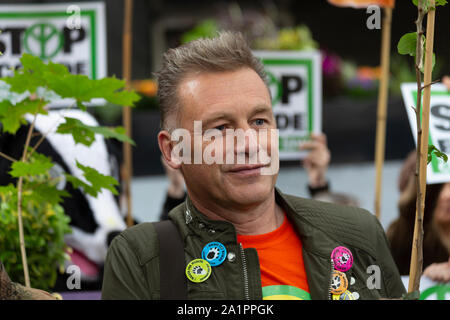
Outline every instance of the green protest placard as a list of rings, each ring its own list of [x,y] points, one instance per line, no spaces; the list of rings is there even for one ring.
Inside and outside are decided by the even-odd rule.
[[[434,84],[431,88],[430,111],[429,136],[429,145],[433,145],[444,153],[450,156],[450,93],[444,85],[440,84]],[[416,118],[414,109],[417,102],[417,83],[403,83],[401,89],[412,133],[417,145],[416,128]],[[427,183],[429,184],[450,182],[450,162],[447,163],[433,155],[432,159],[427,168]]]
[[[307,153],[303,151],[299,151],[299,143],[308,139],[311,133],[316,133],[321,131],[322,118],[322,96],[321,57],[319,52],[315,51],[254,51],[254,54],[261,59],[265,67],[269,82],[272,98],[272,102],[273,110],[280,136],[279,140],[280,160],[294,160],[303,158]]]
[[[85,74],[94,79],[106,77],[106,44],[104,3],[100,2],[95,3],[63,4],[37,4],[15,5],[0,5],[0,50],[2,54],[0,58],[0,76],[6,76],[10,69],[18,66],[21,55],[25,52],[39,57],[44,60],[52,60],[53,62],[65,64],[72,73]]]
[[[87,3],[35,4],[13,5],[0,5],[0,53],[0,77],[12,75],[14,69],[20,67],[20,59],[23,53],[31,54],[40,58],[45,61],[50,61],[65,65],[71,73],[85,75],[92,79],[99,79],[107,76],[105,4],[101,2],[90,2]],[[65,100],[57,100],[50,106],[67,106],[73,102]],[[102,101],[93,101],[94,105]]]

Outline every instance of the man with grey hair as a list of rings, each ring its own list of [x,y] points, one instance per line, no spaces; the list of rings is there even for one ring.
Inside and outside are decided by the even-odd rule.
[[[172,210],[169,215],[172,229],[163,231],[156,223],[144,223],[128,229],[115,238],[110,247],[106,261],[102,295],[103,299],[356,299],[400,298],[405,291],[390,253],[383,229],[375,217],[362,209],[310,200],[284,194],[275,187],[278,164],[277,131],[272,109],[271,98],[263,66],[254,56],[240,33],[222,32],[214,39],[200,39],[168,51],[164,56],[164,63],[158,75],[158,94],[161,110],[161,130],[158,136],[159,146],[168,166],[182,171],[188,195],[185,202]],[[245,132],[244,138],[239,140],[237,132]],[[378,270],[374,274],[367,271]]]

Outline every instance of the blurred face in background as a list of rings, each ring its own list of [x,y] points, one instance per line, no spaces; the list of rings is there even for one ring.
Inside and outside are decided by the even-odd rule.
[[[450,183],[446,183],[442,188],[438,198],[438,201],[433,217],[435,223],[440,226],[448,226],[450,229]]]
[[[235,207],[249,206],[266,200],[274,191],[277,174],[267,175],[261,175],[260,169],[271,165],[260,163],[249,165],[249,159],[255,151],[249,148],[250,142],[255,142],[260,147],[258,137],[245,137],[245,143],[234,144],[233,148],[227,147],[225,139],[227,129],[235,130],[240,129],[244,130],[253,129],[256,133],[262,129],[266,129],[270,135],[271,130],[276,128],[271,106],[271,97],[265,84],[256,72],[248,68],[243,68],[235,71],[201,73],[189,76],[180,84],[178,92],[181,103],[179,119],[179,127],[187,129],[194,135],[194,121],[201,121],[203,133],[208,130],[215,130],[220,133],[222,138],[202,142],[202,153],[213,143],[223,148],[214,148],[215,152],[220,152],[224,160],[227,153],[239,154],[245,157],[245,164],[229,163],[216,163],[208,164],[203,161],[199,164],[181,164],[181,169],[183,173],[188,191],[191,198],[201,202],[230,208]],[[270,136],[264,146],[269,156],[271,152]],[[194,141],[192,141],[192,156],[194,153]]]

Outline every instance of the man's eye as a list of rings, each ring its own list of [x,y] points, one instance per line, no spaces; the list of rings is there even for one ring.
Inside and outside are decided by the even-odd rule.
[[[259,126],[263,125],[267,122],[263,119],[256,119],[255,122],[256,125]]]
[[[213,129],[216,129],[222,131],[226,129],[226,125],[220,125],[218,126],[217,126]]]

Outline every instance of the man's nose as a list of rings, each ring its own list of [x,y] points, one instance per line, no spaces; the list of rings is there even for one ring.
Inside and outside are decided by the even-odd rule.
[[[256,130],[247,126],[248,127],[242,127],[237,129],[235,135],[235,154],[244,154],[249,156],[257,152],[258,146],[258,139]]]

